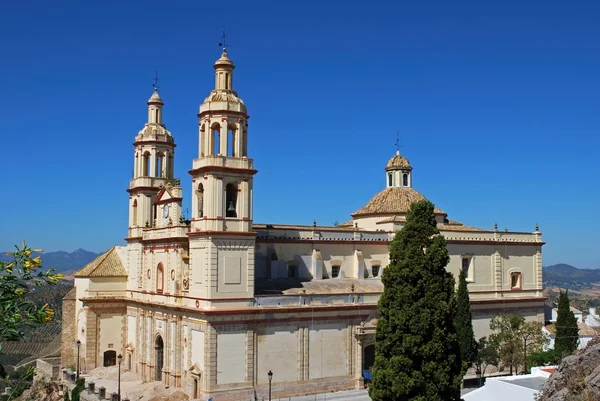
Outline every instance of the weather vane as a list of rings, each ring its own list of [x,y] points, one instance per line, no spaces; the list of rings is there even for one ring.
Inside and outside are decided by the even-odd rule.
[[[158,71],[156,71],[153,85],[152,85],[155,89],[156,90],[160,89],[159,88],[159,84]]]
[[[222,33],[221,42],[218,43],[218,46],[222,47],[225,49],[229,46],[226,41],[226,36],[227,38],[226,31],[226,25],[223,25],[222,28]]]
[[[398,153],[401,146],[400,143],[399,131],[397,131],[397,137],[395,143],[396,149]]]

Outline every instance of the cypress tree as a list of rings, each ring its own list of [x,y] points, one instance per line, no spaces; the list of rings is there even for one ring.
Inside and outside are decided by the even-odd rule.
[[[570,309],[570,303],[567,290],[566,292],[560,292],[559,298],[557,318],[555,326],[556,326],[555,351],[562,357],[572,354],[577,349],[579,340],[578,333],[577,319],[575,318],[574,314]]]
[[[451,401],[460,400],[461,376],[460,347],[453,321],[456,314],[456,302],[453,276],[445,270],[449,258],[445,239],[440,235],[436,225],[433,204],[428,201],[420,201],[412,204],[404,227],[396,235],[390,247],[390,264],[383,272],[382,278],[384,290],[378,304],[380,315],[377,325],[375,348],[375,362],[372,370],[373,380],[368,390],[372,401]]]
[[[477,343],[474,337],[474,333],[473,329],[471,307],[466,280],[467,272],[461,269],[459,275],[459,283],[457,293],[457,312],[454,322],[460,346],[461,358],[463,365],[462,374],[464,375],[468,369],[475,361],[477,349]]]

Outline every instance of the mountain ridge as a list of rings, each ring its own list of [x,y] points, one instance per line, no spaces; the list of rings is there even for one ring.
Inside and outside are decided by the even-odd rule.
[[[42,265],[44,269],[53,268],[59,273],[68,272],[79,269],[86,265],[100,255],[99,253],[92,252],[78,247],[74,252],[59,251],[38,253],[42,260]],[[5,261],[11,260],[13,258],[4,252],[0,256],[0,260]]]
[[[557,287],[573,289],[580,289],[592,287],[593,283],[600,283],[600,269],[579,269],[571,265],[562,263],[552,265],[543,267],[543,277],[544,287]]]

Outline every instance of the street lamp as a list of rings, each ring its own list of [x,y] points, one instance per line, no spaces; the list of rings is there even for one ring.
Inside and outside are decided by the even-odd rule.
[[[77,367],[76,378],[79,379],[80,367],[80,351],[81,341],[79,340],[78,339],[76,343],[77,347]]]
[[[269,401],[271,401],[271,385],[273,374],[271,370],[270,369],[268,373],[269,381]]]
[[[121,383],[120,379],[121,373],[121,368],[122,356],[120,353],[117,357],[118,361],[118,393],[117,391],[119,401],[121,400],[121,391],[120,393],[121,387]]]

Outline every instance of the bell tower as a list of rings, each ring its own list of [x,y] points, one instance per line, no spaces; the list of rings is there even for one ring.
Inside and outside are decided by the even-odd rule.
[[[214,65],[215,75],[215,87],[199,108],[199,136],[198,157],[193,162],[193,168],[189,172],[192,177],[192,218],[190,236],[190,262],[193,275],[198,275],[190,281],[190,294],[208,298],[236,298],[253,297],[254,287],[254,260],[255,234],[252,230],[252,204],[253,176],[257,172],[253,167],[253,160],[248,157],[247,145],[248,117],[246,106],[233,89],[233,76],[234,64],[229,58],[225,47]]]
[[[128,190],[130,195],[129,214],[129,231],[127,239],[132,240],[142,237],[142,231],[144,227],[154,227],[158,215],[157,211],[156,198],[161,188],[173,180],[174,150],[176,145],[173,138],[162,121],[162,111],[164,103],[160,96],[156,87],[148,102],[148,120],[135,138],[134,144],[134,152],[133,175]]]

